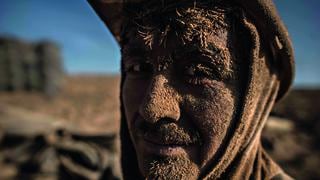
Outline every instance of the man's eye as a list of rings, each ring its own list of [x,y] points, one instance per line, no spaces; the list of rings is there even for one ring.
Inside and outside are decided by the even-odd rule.
[[[188,66],[190,67],[186,67],[185,71],[185,75],[190,76],[194,76],[196,72],[194,67]]]
[[[148,75],[153,72],[152,64],[143,62],[141,63],[135,63],[126,68],[126,71],[129,76],[131,75],[132,76],[143,76]]]
[[[142,70],[141,64],[136,64],[132,66],[132,72],[141,72]]]
[[[208,78],[213,76],[213,72],[212,68],[209,67],[205,65],[201,64],[194,64],[192,65],[186,66],[184,72],[185,75],[191,77],[208,77]]]
[[[193,65],[188,65],[184,67],[183,73],[185,78],[187,81],[188,82],[192,84],[201,84],[201,82],[205,80],[212,79],[214,78],[214,74],[213,69],[203,64],[191,64]]]

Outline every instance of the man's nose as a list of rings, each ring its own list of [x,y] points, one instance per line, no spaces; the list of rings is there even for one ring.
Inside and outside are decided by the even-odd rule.
[[[169,119],[171,119],[177,121],[180,117],[180,111],[178,99],[179,99],[178,95],[174,89],[170,86],[168,84],[168,79],[163,75],[157,75],[152,79],[145,96],[142,104],[139,108],[139,112],[142,117],[147,121],[150,123],[155,123],[159,120],[164,118]]]

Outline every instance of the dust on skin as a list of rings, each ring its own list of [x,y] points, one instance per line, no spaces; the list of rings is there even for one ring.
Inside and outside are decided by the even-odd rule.
[[[236,95],[242,90],[239,81],[241,76],[235,54],[232,40],[233,36],[231,18],[228,14],[229,10],[223,9],[206,10],[196,7],[169,11],[169,16],[162,15],[162,17],[170,17],[172,20],[163,20],[165,25],[161,24],[164,28],[154,26],[154,16],[139,16],[126,31],[126,43],[122,44],[122,50],[125,75],[122,94],[126,118],[129,130],[137,155],[140,170],[143,176],[149,179],[197,179],[205,172],[207,167],[215,161],[214,157],[223,143],[232,120],[236,114],[236,109],[240,97]],[[189,25],[178,28],[184,22]]]
[[[141,36],[146,46],[151,50],[155,42],[157,44],[165,48],[168,43],[168,39],[170,33],[175,35],[178,42],[184,45],[183,53],[187,53],[189,51],[196,50],[200,51],[202,55],[212,59],[212,61],[225,75],[229,75],[232,71],[232,62],[228,61],[230,54],[228,54],[229,49],[226,49],[226,41],[222,41],[211,39],[217,36],[225,36],[227,32],[226,29],[231,29],[230,24],[233,23],[231,18],[225,16],[236,13],[234,9],[225,6],[223,7],[216,6],[211,9],[202,8],[207,4],[198,3],[197,6],[171,9],[170,7],[154,8],[149,8],[131,19],[128,23],[129,29],[132,24],[137,31],[137,35]],[[221,70],[223,66],[225,69]]]
[[[177,157],[172,157],[160,158],[157,160],[155,160],[149,164],[149,169],[147,177],[148,180],[157,179],[161,180],[162,179],[188,180],[197,179],[199,174],[199,170],[195,164],[187,158],[183,157],[175,156]]]

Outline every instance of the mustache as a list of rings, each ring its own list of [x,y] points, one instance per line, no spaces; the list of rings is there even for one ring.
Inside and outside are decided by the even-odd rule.
[[[178,145],[182,146],[196,144],[201,144],[201,140],[199,132],[192,128],[190,128],[182,127],[177,124],[173,122],[163,121],[159,120],[157,123],[153,124],[148,123],[145,121],[141,122],[139,126],[137,128],[138,133],[141,137],[147,141],[157,144],[164,145]]]

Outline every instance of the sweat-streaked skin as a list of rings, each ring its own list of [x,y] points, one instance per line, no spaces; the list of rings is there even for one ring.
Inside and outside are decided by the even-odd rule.
[[[122,47],[125,76],[122,92],[123,102],[127,122],[131,138],[135,148],[140,170],[144,177],[164,179],[196,179],[205,171],[207,166],[215,160],[215,155],[222,146],[229,127],[235,115],[241,89],[240,75],[241,69],[235,62],[235,49],[230,28],[215,34],[211,34],[206,37],[208,46],[217,49],[223,59],[217,59],[204,53],[207,49],[199,44],[195,46],[195,42],[183,44],[173,35],[168,37],[166,46],[154,44],[151,49],[145,43],[142,37],[132,33],[128,42]],[[232,76],[222,76],[225,71],[231,72]],[[173,172],[168,175],[162,172]],[[191,51],[192,47],[198,47]]]

